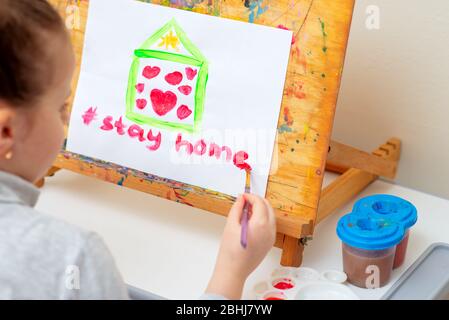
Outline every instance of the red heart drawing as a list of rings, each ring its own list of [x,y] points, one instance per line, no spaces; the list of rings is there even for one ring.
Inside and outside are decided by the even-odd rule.
[[[139,94],[143,92],[145,87],[146,86],[142,83],[140,83],[136,85],[136,89]]]
[[[137,99],[136,101],[136,105],[138,109],[143,110],[147,105],[147,100],[145,99]]]
[[[151,92],[150,96],[153,108],[153,109],[157,115],[161,116],[165,115],[173,109],[176,105],[177,101],[177,97],[173,92],[169,91],[165,92],[165,93],[162,91],[157,89],[153,89]]]
[[[177,115],[180,120],[183,120],[189,117],[192,113],[192,112],[186,105],[182,105],[178,108],[177,113]]]
[[[183,86],[180,86],[178,89],[181,93],[185,95],[189,95],[192,91],[192,87],[187,85]]]
[[[175,71],[177,72],[170,73],[166,75],[165,79],[169,84],[173,85],[177,85],[181,83],[183,79],[183,77],[182,73]]]
[[[193,80],[197,74],[198,71],[195,68],[195,70],[189,67],[186,68],[186,73],[188,80]]]
[[[145,78],[150,79],[157,77],[161,71],[161,69],[160,68],[156,66],[154,67],[147,66],[143,69],[143,73],[142,74]]]

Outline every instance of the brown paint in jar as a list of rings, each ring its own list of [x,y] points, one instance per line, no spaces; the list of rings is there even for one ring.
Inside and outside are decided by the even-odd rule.
[[[393,267],[393,270],[402,266],[405,260],[407,249],[410,231],[408,230],[405,236],[401,242],[397,245],[396,250]]]
[[[392,272],[395,255],[395,247],[381,250],[369,250],[354,248],[344,243],[342,244],[343,262],[344,272],[348,275],[348,282],[354,285],[363,288],[381,287],[385,285],[389,282]],[[378,281],[374,280],[375,274],[377,270],[379,271],[378,276]],[[374,268],[371,266],[375,266],[379,269]]]

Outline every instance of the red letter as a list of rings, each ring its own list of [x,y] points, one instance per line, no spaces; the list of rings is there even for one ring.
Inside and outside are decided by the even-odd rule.
[[[211,143],[210,146],[209,156],[211,157],[215,155],[217,159],[219,159],[221,155],[221,148],[216,144],[215,143]]]
[[[149,151],[154,151],[158,150],[161,144],[161,133],[159,132],[157,136],[154,136],[152,132],[152,130],[151,129],[148,133],[147,138],[150,141],[155,141],[155,144],[152,146],[147,146],[147,149],[151,150]]]
[[[204,141],[205,140],[200,140],[195,144],[194,149],[194,153],[201,156],[202,154],[203,156],[206,152],[207,145],[206,144]],[[199,147],[201,148],[200,150],[198,149]]]
[[[252,170],[251,166],[244,162],[248,159],[248,155],[247,153],[243,151],[238,151],[234,156],[234,157],[233,161],[235,166],[242,170],[247,170],[251,171]]]
[[[122,121],[122,117],[120,117],[118,121],[115,122],[115,126],[117,129],[117,133],[120,135],[124,135],[125,133],[124,129],[126,128],[126,124],[125,126]]]
[[[128,130],[128,133],[131,138],[138,137],[139,137],[139,141],[143,142],[144,140],[145,142],[144,131],[140,126],[134,124],[130,126]]]
[[[221,147],[214,143],[211,143],[210,147],[209,156],[211,156],[211,157],[215,155],[215,156],[218,160],[221,156],[222,151],[226,151],[226,161],[230,161],[232,158],[232,152],[230,148],[226,146]]]
[[[230,161],[232,158],[232,152],[230,148],[226,146],[223,146],[222,149],[222,151],[226,151],[226,161]]]
[[[184,146],[186,146],[187,150],[186,151],[188,155],[191,155],[193,151],[193,147],[191,143],[182,140],[182,135],[180,134],[178,134],[176,142],[176,151],[179,152],[181,147]]]
[[[111,122],[112,122],[113,118],[112,116],[107,116],[103,121],[103,125],[99,128],[106,131],[109,131],[113,129],[113,126]]]

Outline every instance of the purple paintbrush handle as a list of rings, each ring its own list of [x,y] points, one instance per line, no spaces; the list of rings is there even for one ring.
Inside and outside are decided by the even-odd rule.
[[[249,203],[247,202],[245,202],[241,219],[241,244],[243,248],[247,248],[248,230],[249,210]]]

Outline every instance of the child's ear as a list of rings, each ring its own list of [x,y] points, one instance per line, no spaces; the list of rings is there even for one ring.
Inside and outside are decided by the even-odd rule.
[[[13,124],[13,120],[16,114],[14,108],[4,101],[0,100],[0,159],[6,157],[7,154],[11,152],[14,142],[14,132],[12,124]]]

